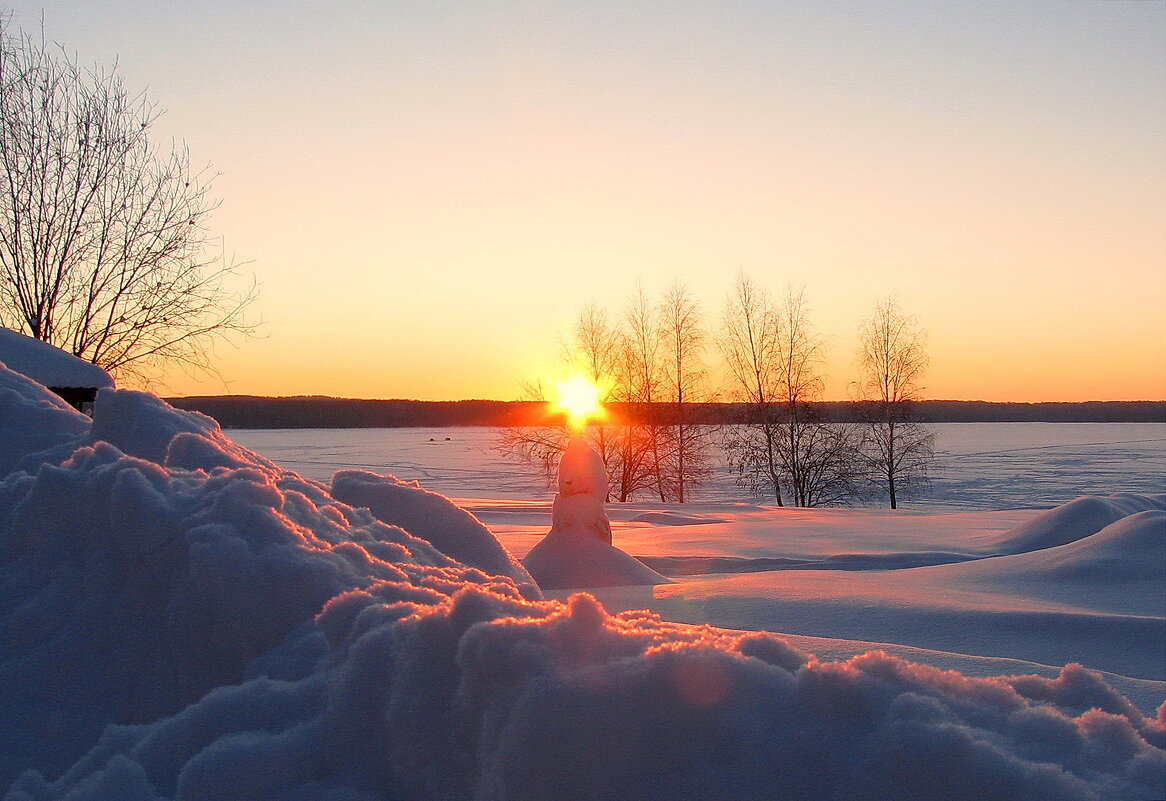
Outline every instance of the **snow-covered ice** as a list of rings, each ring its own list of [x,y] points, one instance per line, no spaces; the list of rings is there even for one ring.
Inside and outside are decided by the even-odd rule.
[[[543,595],[516,566],[551,523],[550,501],[485,500],[466,509],[408,482],[364,473],[338,477],[333,489],[236,444],[206,417],[173,409],[152,395],[104,388],[91,421],[65,407],[43,387],[0,367],[0,795],[9,801],[57,799],[748,799],[1145,799],[1166,797],[1166,719],[1163,643],[1162,497],[1098,492],[1088,520],[1068,509],[927,514],[868,510],[784,510],[724,503],[678,509],[644,504],[611,512],[612,535],[620,549],[656,562],[674,583]],[[788,620],[795,635],[719,628],[756,598],[755,623]],[[666,620],[653,609],[700,618],[701,626]]]
[[[937,437],[935,462],[930,472],[931,485],[922,497],[905,500],[905,508],[933,512],[996,509],[1048,509],[1080,496],[1122,490],[1145,494],[1166,491],[1166,423],[943,423],[932,425]],[[456,499],[522,500],[547,498],[549,486],[538,471],[497,450],[498,432],[489,428],[232,429],[232,439],[307,477],[328,481],[335,471],[357,467],[421,482],[426,488]],[[739,486],[723,454],[714,451],[713,474],[692,492],[692,501],[706,503],[771,502],[765,493],[750,494]]]

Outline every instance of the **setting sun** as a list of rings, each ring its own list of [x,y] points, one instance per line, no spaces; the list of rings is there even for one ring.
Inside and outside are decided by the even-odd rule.
[[[575,430],[581,429],[589,420],[600,419],[606,414],[601,401],[602,389],[594,382],[583,375],[575,375],[556,383],[557,397],[555,405],[567,413],[569,426]]]

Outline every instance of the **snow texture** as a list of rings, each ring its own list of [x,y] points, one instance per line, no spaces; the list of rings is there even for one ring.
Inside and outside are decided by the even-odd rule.
[[[444,553],[467,565],[478,568],[487,573],[508,576],[523,585],[533,585],[534,581],[529,574],[509,552],[505,550],[486,526],[470,513],[452,503],[444,496],[426,491],[415,482],[401,481],[392,476],[382,476],[365,471],[349,470],[335,473],[331,485],[331,493],[334,498],[355,507],[368,508],[376,518],[388,524],[398,526],[428,541]]]
[[[8,801],[202,799],[377,801],[408,799],[1047,799],[1119,801],[1162,797],[1166,769],[1163,710],[1151,720],[1093,671],[1068,663],[1055,677],[1024,675],[976,678],[873,651],[842,661],[819,660],[776,635],[670,623],[645,610],[610,614],[589,593],[545,601],[510,577],[460,563],[415,534],[332,497],[327,489],[231,443],[214,425],[140,393],[103,389],[91,424],[45,402],[46,392],[0,367],[5,433],[14,413],[44,430],[31,440],[0,440],[8,470],[0,485],[0,755],[0,795]],[[387,479],[368,483],[398,491],[401,519],[420,520],[435,501]],[[1143,537],[1118,531],[1115,542]]]
[[[0,327],[0,362],[11,370],[22,374],[45,386],[64,388],[95,388],[110,387],[115,384],[109,374],[96,365],[78,358],[47,343],[4,327]]]
[[[574,436],[569,440],[568,445],[561,458],[557,474],[558,493],[562,496],[568,496],[580,494],[596,497],[601,501],[605,500],[609,490],[609,483],[605,465],[597,452],[588,445],[582,437]]]
[[[77,441],[90,427],[90,420],[46,388],[21,374],[6,368],[0,362],[0,476],[8,474],[28,456],[34,456],[34,464],[39,462],[35,455],[58,446],[66,446]]]

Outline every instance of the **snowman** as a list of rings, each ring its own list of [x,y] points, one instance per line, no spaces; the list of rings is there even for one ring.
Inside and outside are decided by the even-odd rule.
[[[613,545],[611,527],[603,505],[609,488],[607,473],[601,458],[578,434],[570,440],[561,458],[558,470],[558,491],[553,502],[550,532],[521,561],[542,589],[551,591],[572,588],[666,583],[671,581]]]
[[[552,513],[552,532],[569,528],[584,530],[608,544],[612,542],[611,528],[603,505],[608,493],[609,485],[605,466],[597,452],[588,445],[578,434],[571,438],[559,464],[557,481],[558,492],[553,502]]]

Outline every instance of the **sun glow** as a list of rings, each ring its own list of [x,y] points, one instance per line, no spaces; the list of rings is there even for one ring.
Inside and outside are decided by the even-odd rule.
[[[584,376],[576,374],[556,383],[557,397],[555,406],[567,413],[569,427],[578,432],[590,420],[602,419],[606,413],[601,400],[603,391],[595,382]]]

